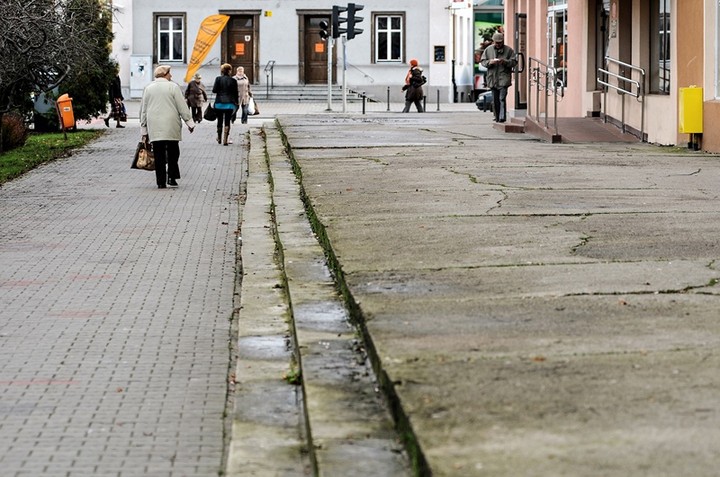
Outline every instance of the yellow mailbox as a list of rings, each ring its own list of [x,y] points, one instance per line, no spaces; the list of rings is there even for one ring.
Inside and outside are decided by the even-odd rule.
[[[692,134],[703,133],[703,88],[693,86],[688,87],[679,88],[679,132],[683,134]]]

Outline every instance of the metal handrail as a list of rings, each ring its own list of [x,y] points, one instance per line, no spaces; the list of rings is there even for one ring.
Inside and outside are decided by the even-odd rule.
[[[625,95],[629,95],[635,97],[638,102],[641,102],[641,123],[640,138],[644,142],[645,112],[645,86],[646,72],[643,68],[623,62],[611,57],[605,56],[605,68],[598,68],[597,83],[603,86],[603,110],[604,122],[607,123],[607,93],[609,89],[614,89],[622,96],[621,107],[621,128],[624,134],[626,132],[625,113]],[[632,78],[633,72],[639,74],[641,80],[639,81]],[[610,66],[616,66],[618,70],[617,73],[610,71]],[[624,70],[629,69],[630,71],[629,76]],[[611,78],[615,79],[615,83],[610,82]]]
[[[353,68],[363,74],[364,78],[369,79],[370,83],[374,83],[375,82],[374,78],[367,73],[362,70],[358,67],[348,62],[347,63],[348,66]]]
[[[558,72],[557,68],[552,67],[536,58],[528,57],[529,83],[529,90],[535,83],[536,87],[535,106],[535,118],[538,123],[540,122],[540,92],[544,91],[545,128],[548,128],[548,100],[551,95],[553,98],[554,109],[553,114],[553,129],[558,136],[557,111],[557,105],[560,98],[564,96],[564,82],[557,79],[558,77]],[[529,113],[532,117],[532,103],[529,103],[530,110]]]
[[[269,60],[265,66],[264,71],[266,75],[266,98],[269,98],[269,88],[274,89],[274,68],[276,61],[274,60]]]

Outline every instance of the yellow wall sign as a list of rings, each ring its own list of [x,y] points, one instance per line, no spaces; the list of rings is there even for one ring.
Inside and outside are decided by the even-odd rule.
[[[264,16],[267,17],[272,17],[272,11],[265,10],[264,12]]]

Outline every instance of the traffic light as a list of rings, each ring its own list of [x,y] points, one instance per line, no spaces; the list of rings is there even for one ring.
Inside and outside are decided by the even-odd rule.
[[[348,12],[347,17],[347,36],[348,40],[353,39],[357,35],[363,33],[363,29],[357,28],[355,25],[363,21],[363,17],[356,16],[356,12],[360,11],[364,9],[364,5],[361,5],[353,3],[349,3],[347,8]]]
[[[341,28],[340,24],[347,22],[347,18],[341,18],[340,14],[348,10],[347,7],[338,6],[334,5],[332,13],[332,38],[339,38],[343,34],[347,32],[347,28]]]
[[[327,40],[330,34],[329,31],[329,25],[327,21],[326,20],[322,20],[319,24],[321,30],[319,33],[320,36],[323,40]]]

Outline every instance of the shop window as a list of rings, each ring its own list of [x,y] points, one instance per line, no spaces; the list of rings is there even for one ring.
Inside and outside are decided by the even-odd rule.
[[[548,56],[550,66],[556,69],[557,73],[556,82],[557,86],[567,86],[567,54],[568,40],[567,29],[568,21],[567,6],[565,2],[560,0],[550,1],[556,5],[548,8]]]
[[[400,14],[375,14],[373,24],[374,32],[374,62],[378,63],[383,62],[402,62],[404,55],[404,16]]]
[[[155,47],[157,60],[159,62],[183,62],[185,59],[185,19],[184,15],[156,15],[156,43]]]
[[[650,21],[650,44],[649,81],[650,92],[656,94],[669,94],[671,85],[671,58],[670,54],[671,38],[671,21],[670,0],[651,0]]]

